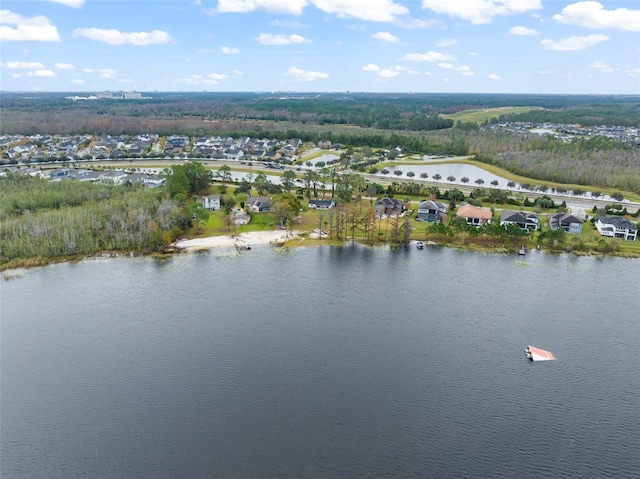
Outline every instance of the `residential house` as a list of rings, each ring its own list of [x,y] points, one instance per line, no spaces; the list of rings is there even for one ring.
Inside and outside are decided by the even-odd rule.
[[[332,208],[336,205],[332,199],[310,199],[309,202],[309,208],[316,209],[327,210]]]
[[[418,206],[417,212],[416,221],[433,222],[442,222],[447,212],[447,206],[442,203],[430,200],[422,201]]]
[[[540,229],[540,221],[538,215],[532,212],[508,210],[508,209],[501,210],[500,221],[500,225],[503,226],[511,224],[515,224],[525,231],[536,231]]]
[[[400,215],[405,211],[404,201],[394,198],[385,197],[378,200],[375,205],[375,211],[378,216],[387,215]]]
[[[102,173],[99,177],[99,181],[105,183],[111,183],[115,185],[122,184],[125,180],[128,175],[126,172],[118,170],[110,170]]]
[[[247,209],[252,212],[268,212],[270,208],[270,199],[267,197],[248,197],[246,204]]]
[[[245,213],[240,212],[236,212],[233,216],[232,220],[235,226],[236,225],[237,226],[249,224],[250,220],[251,220],[251,216]]]
[[[208,195],[198,199],[197,201],[202,204],[206,210],[213,211],[221,209],[221,199],[220,195]]]
[[[467,224],[478,227],[486,224],[491,223],[492,217],[492,211],[487,208],[482,208],[466,203],[459,207],[456,215],[466,219]]]
[[[596,220],[595,225],[597,229],[602,236],[614,237],[615,238],[620,238],[631,241],[635,241],[637,239],[638,231],[637,227],[630,221],[623,217],[616,216],[612,217],[600,217]]]
[[[583,220],[573,215],[565,213],[557,213],[550,216],[549,219],[549,225],[551,230],[554,231],[558,229],[561,229],[568,233],[573,234],[581,234],[582,230]]]
[[[240,149],[235,148],[231,148],[224,153],[225,158],[234,160],[238,160],[242,159],[245,155],[244,151]]]

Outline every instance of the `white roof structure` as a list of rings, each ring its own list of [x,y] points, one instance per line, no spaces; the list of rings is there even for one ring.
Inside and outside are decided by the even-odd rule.
[[[528,346],[528,350],[530,351],[531,355],[531,359],[534,361],[541,361],[556,360],[555,356],[551,352],[538,348],[532,346]]]

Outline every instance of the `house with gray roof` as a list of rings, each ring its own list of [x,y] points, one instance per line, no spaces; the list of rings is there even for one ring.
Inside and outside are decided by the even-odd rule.
[[[550,216],[549,219],[549,225],[551,230],[554,231],[558,229],[561,229],[570,234],[581,234],[582,230],[583,220],[573,215],[565,213],[557,213]]]
[[[270,208],[270,199],[267,197],[249,197],[246,202],[246,206],[249,211],[254,212],[268,212]]]
[[[610,217],[600,217],[596,220],[595,225],[600,234],[604,236],[625,239],[625,240],[634,241],[637,239],[638,231],[637,227],[630,221],[624,217],[616,216]]]
[[[335,202],[331,199],[310,199],[309,202],[309,208],[316,209],[327,210],[332,208],[335,207]]]
[[[417,212],[416,221],[433,222],[442,222],[447,212],[447,206],[442,203],[430,200],[422,201],[418,206]]]
[[[386,215],[399,215],[403,213],[405,209],[404,202],[401,200],[395,198],[383,197],[377,201],[374,207],[377,215],[379,216]]]
[[[532,212],[508,210],[510,209],[505,209],[501,211],[500,222],[501,227],[511,224],[517,225],[522,231],[537,231],[540,227],[540,221],[538,215]]]

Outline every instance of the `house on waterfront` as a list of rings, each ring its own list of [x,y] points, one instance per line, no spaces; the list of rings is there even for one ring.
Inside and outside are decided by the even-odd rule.
[[[403,213],[405,209],[404,202],[398,199],[394,198],[385,197],[378,200],[374,206],[376,215],[380,216],[384,215],[395,216],[399,215]]]
[[[583,224],[583,220],[573,215],[565,213],[557,213],[550,216],[549,219],[549,225],[551,230],[554,231],[558,229],[561,229],[570,234],[581,234]]]
[[[522,231],[536,231],[540,229],[540,221],[538,215],[532,212],[521,211],[517,211],[505,209],[501,211],[500,222],[501,227],[511,224],[516,224]]]
[[[336,206],[332,199],[310,199],[309,202],[309,208],[311,209],[328,210]]]
[[[220,195],[208,195],[201,198],[200,197],[197,201],[202,204],[206,210],[211,211],[219,210],[221,207],[221,199]]]
[[[416,221],[433,222],[442,222],[446,216],[447,210],[447,206],[442,203],[430,200],[422,201],[418,206],[417,212]]]
[[[270,208],[270,199],[267,197],[249,197],[246,202],[246,206],[248,210],[255,213],[260,212],[269,212]]]
[[[599,233],[603,236],[625,239],[626,240],[633,241],[637,240],[638,230],[634,223],[623,217],[614,216],[612,217],[600,217],[595,221],[595,226]]]
[[[466,203],[459,207],[457,212],[457,216],[463,217],[469,225],[478,227],[486,224],[491,223],[493,214],[489,208],[482,208]]]

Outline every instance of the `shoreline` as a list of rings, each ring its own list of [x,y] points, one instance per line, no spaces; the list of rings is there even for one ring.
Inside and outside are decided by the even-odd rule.
[[[194,251],[211,249],[216,248],[233,248],[248,249],[253,245],[276,244],[282,244],[293,239],[300,238],[301,231],[269,230],[271,231],[262,231],[246,232],[235,235],[230,235],[212,236],[199,238],[183,239],[176,241],[170,246],[180,251]]]

